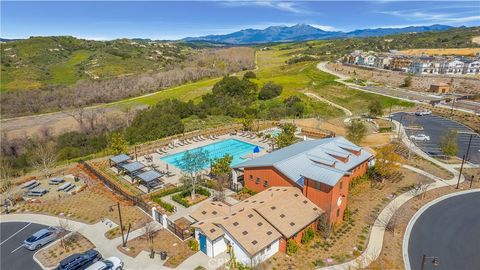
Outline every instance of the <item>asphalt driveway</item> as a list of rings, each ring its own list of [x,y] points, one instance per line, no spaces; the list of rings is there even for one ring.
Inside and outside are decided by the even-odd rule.
[[[0,269],[5,270],[16,270],[21,269],[30,270],[43,269],[34,261],[33,256],[35,252],[28,250],[22,246],[24,240],[37,231],[48,226],[33,223],[19,222],[4,222],[0,224]]]
[[[421,214],[413,226],[408,242],[408,252],[410,265],[412,270],[421,269],[422,255],[438,257],[438,265],[434,266],[429,259],[425,264],[425,270],[431,269],[440,270],[476,270],[480,269],[480,213],[480,192],[474,192],[452,197],[436,203]]]
[[[476,164],[480,164],[480,135],[475,133],[467,127],[459,123],[446,118],[434,115],[420,116],[411,115],[410,117],[406,117],[407,113],[398,113],[393,115],[393,119],[397,121],[401,119],[404,126],[421,126],[424,130],[405,129],[408,136],[416,134],[425,134],[430,136],[430,141],[413,141],[420,149],[431,156],[442,155],[443,154],[440,148],[440,139],[442,135],[446,134],[451,130],[457,130],[458,156],[461,159],[465,153],[466,154],[471,134],[474,133],[471,144],[469,154],[469,161]],[[407,119],[413,119],[412,123]],[[400,118],[404,115],[402,119]]]

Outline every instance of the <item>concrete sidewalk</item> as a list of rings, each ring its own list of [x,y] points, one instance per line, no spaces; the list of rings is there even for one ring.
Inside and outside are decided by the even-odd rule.
[[[380,256],[383,245],[383,240],[387,224],[397,210],[406,202],[419,194],[415,194],[413,191],[409,191],[398,196],[387,205],[380,213],[375,221],[370,233],[368,244],[364,252],[358,257],[348,262],[336,265],[325,267],[319,269],[338,270],[362,269],[366,267]],[[445,169],[452,173],[453,177],[450,179],[443,179],[417,168],[407,165],[403,165],[403,167],[427,177],[435,182],[427,187],[424,192],[434,189],[443,187],[456,185],[460,173],[455,168],[459,165],[453,165],[445,164],[431,157],[409,142],[404,129],[400,126],[398,122],[395,122],[396,126],[401,129],[402,139],[405,144],[411,151]],[[464,176],[460,175],[460,182],[464,182]]]

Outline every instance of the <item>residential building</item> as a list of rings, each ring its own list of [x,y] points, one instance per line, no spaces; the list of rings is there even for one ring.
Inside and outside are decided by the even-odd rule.
[[[374,63],[374,67],[382,69],[387,69],[390,63],[391,57],[387,55],[380,55],[376,57]]]
[[[468,60],[464,62],[464,65],[463,74],[473,75],[476,74],[480,74],[480,60]]]
[[[372,54],[369,54],[363,57],[363,65],[368,66],[369,66],[373,67],[375,63],[376,57],[376,56]]]
[[[309,199],[319,207],[325,211],[329,223],[341,223],[348,196],[348,185],[351,180],[361,176],[367,171],[369,162],[374,157],[371,153],[341,137],[336,137],[317,140],[305,141],[286,147],[268,154],[234,166],[234,170],[243,171],[244,187],[259,193],[273,186],[290,186],[298,188]]]
[[[412,59],[405,57],[394,57],[390,60],[388,68],[391,70],[408,72],[409,71],[412,64]]]
[[[448,60],[440,63],[440,73],[443,74],[451,75],[462,74],[464,69],[464,62],[454,59],[452,60]]]
[[[195,230],[195,237],[199,242],[201,251],[212,258],[223,252],[233,253],[237,261],[251,268],[279,252],[287,252],[287,242],[291,239],[300,244],[304,232],[310,228],[317,229],[318,221],[324,212],[304,196],[299,188],[291,187],[271,187],[233,206],[229,206],[221,202],[212,202],[206,203],[193,212],[190,216],[197,221],[192,226]]]
[[[410,72],[414,73],[415,74],[438,74],[440,73],[442,61],[432,57],[421,57],[421,58],[414,60],[411,65]]]

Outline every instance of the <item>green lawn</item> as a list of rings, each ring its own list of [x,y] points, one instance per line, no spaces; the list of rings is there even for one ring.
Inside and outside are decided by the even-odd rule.
[[[69,60],[64,63],[58,64],[50,67],[49,71],[52,77],[49,82],[55,84],[71,84],[75,82],[80,78],[84,77],[86,75],[79,69],[79,65],[88,60],[88,59],[92,52],[84,50],[80,50],[73,53]]]

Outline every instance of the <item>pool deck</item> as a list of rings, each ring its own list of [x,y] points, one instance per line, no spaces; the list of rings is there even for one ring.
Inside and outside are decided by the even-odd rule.
[[[167,171],[167,165],[168,167],[168,171],[172,172],[176,175],[169,177],[161,177],[165,184],[169,183],[174,185],[178,185],[180,183],[180,179],[183,173],[179,168],[160,159],[160,158],[181,152],[187,150],[193,149],[199,147],[205,146],[210,144],[224,140],[231,139],[235,139],[252,144],[257,145],[263,148],[259,153],[255,154],[256,157],[260,156],[265,155],[270,147],[268,143],[260,142],[263,138],[258,138],[252,139],[236,135],[225,134],[220,136],[215,140],[207,138],[203,141],[195,142],[182,146],[176,146],[175,148],[168,150],[166,154],[154,153],[149,155],[152,157],[152,162],[147,161],[145,156],[138,157],[138,161],[150,167],[156,167],[157,170],[162,171]],[[202,171],[203,176],[204,175],[208,174],[209,170],[210,169],[206,169]]]

